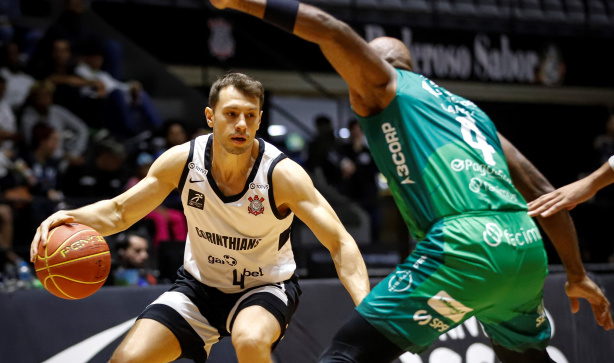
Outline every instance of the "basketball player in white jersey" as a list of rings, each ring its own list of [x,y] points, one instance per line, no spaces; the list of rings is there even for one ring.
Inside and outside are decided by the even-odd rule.
[[[46,241],[49,229],[64,223],[76,222],[91,226],[105,236],[124,230],[142,218],[160,204],[173,189],[179,188],[189,229],[183,266],[178,272],[178,278],[172,288],[146,308],[113,355],[110,362],[168,362],[183,357],[202,362],[206,360],[212,345],[224,336],[231,336],[240,363],[271,362],[271,351],[282,337],[297,306],[300,291],[294,271],[296,267],[290,243],[290,227],[294,213],[311,229],[324,246],[329,249],[340,279],[357,305],[368,292],[369,283],[365,265],[353,238],[349,235],[328,203],[315,188],[306,172],[272,145],[254,137],[262,117],[263,89],[259,82],[244,74],[230,73],[217,80],[212,86],[205,114],[213,133],[169,149],[155,161],[146,177],[131,189],[111,200],[104,200],[72,211],[60,211],[47,218],[38,228],[31,247],[31,258],[35,256],[40,241]]]

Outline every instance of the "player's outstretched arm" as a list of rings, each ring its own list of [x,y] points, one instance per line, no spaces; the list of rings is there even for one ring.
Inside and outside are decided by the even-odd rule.
[[[273,174],[274,195],[277,206],[287,207],[308,226],[319,240],[330,252],[340,280],[348,291],[357,306],[368,293],[370,288],[366,267],[359,250],[354,240],[344,227],[330,205],[316,189],[307,173],[297,164],[293,160],[285,159],[275,167]]]
[[[396,95],[396,76],[394,68],[373,51],[363,38],[358,35],[350,26],[327,13],[313,6],[292,0],[210,0],[213,5],[220,9],[231,8],[255,16],[294,34],[303,39],[319,45],[326,58],[348,85],[350,92],[350,100],[354,110],[359,116],[370,116],[384,109]]]
[[[156,208],[178,184],[189,152],[189,143],[174,147],[163,154],[152,164],[147,176],[134,186],[120,195],[112,199],[100,201],[74,210],[56,212],[43,221],[38,228],[31,244],[30,256],[33,260],[37,253],[40,240],[46,245],[49,230],[59,225],[73,222],[88,225],[104,236],[110,235],[126,229]]]
[[[548,217],[563,209],[570,210],[579,204],[589,199],[602,188],[614,183],[614,156],[612,156],[609,162],[604,163],[601,167],[586,177],[575,182],[562,187],[552,192],[542,196],[528,204],[529,208],[529,215],[536,216]]]
[[[567,210],[555,214],[548,218],[539,217],[538,221],[552,242],[567,272],[566,292],[571,302],[571,308],[574,313],[579,310],[578,298],[583,298],[589,301],[592,307],[596,321],[607,330],[613,329],[614,325],[610,311],[610,304],[599,287],[587,276],[581,261],[575,227]],[[506,139],[501,135],[499,135],[504,153],[508,163],[511,176],[514,184],[526,200],[531,201],[554,189],[544,176]]]

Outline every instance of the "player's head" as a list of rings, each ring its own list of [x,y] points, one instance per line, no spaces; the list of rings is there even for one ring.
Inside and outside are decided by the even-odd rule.
[[[379,56],[390,64],[395,68],[404,70],[413,71],[413,64],[410,52],[403,42],[397,39],[389,37],[379,37],[372,40],[369,45]]]
[[[259,98],[259,109],[261,109],[264,101],[264,89],[261,83],[257,80],[247,75],[239,73],[227,73],[216,80],[210,89],[209,100],[209,106],[215,110],[219,100],[220,92],[227,87],[231,86],[235,88],[246,96]]]
[[[210,106],[205,111],[208,125],[213,129],[214,140],[228,153],[238,155],[252,149],[256,132],[259,128],[262,114],[262,106],[264,99],[264,90],[260,82],[246,75],[237,73],[230,73],[223,76],[212,85],[209,98]]]

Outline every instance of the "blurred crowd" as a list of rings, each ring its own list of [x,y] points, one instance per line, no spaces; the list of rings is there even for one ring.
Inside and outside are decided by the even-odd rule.
[[[155,159],[168,148],[185,142],[195,136],[182,120],[162,120],[147,91],[138,80],[122,80],[119,74],[122,62],[121,48],[116,41],[100,36],[83,21],[84,4],[82,0],[66,0],[60,15],[43,33],[15,27],[0,14],[0,103],[0,288],[9,289],[22,288],[25,283],[13,283],[28,278],[25,270],[29,267],[29,246],[36,228],[45,218],[58,209],[74,208],[99,200],[116,196],[142,179]],[[185,241],[187,229],[178,193],[173,192],[163,204],[125,235],[107,238],[116,260],[112,270],[141,269],[149,265],[147,251],[145,263],[130,263],[118,256],[130,255],[133,233],[145,239],[153,249],[167,241]],[[144,284],[131,278],[109,278],[122,284]],[[143,280],[155,284],[154,273]]]

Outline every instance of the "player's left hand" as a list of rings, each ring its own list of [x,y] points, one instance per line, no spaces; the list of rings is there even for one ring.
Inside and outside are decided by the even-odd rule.
[[[30,258],[31,262],[35,262],[35,260],[38,250],[39,243],[42,242],[44,247],[47,244],[49,231],[50,230],[59,225],[74,222],[74,217],[67,214],[63,211],[58,211],[53,214],[46,219],[41,223],[37,229],[34,237],[31,244],[30,253]]]
[[[614,329],[614,322],[613,322],[610,310],[610,303],[601,290],[588,276],[584,276],[584,278],[573,282],[568,281],[566,284],[565,289],[571,303],[571,309],[573,313],[577,313],[580,309],[579,298],[584,298],[590,303],[596,320],[600,326],[601,326],[606,330]]]

